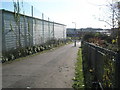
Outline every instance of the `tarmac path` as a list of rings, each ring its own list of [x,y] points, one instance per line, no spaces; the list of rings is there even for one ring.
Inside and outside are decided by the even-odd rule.
[[[60,47],[53,50],[50,50],[44,53],[39,54],[32,56],[23,58],[23,60],[13,62],[9,64],[6,64],[2,66],[2,87],[5,88],[72,88],[72,84],[73,84],[72,78],[74,77],[75,67],[76,60],[77,56],[78,49],[80,45],[78,42],[76,47],[72,46],[75,44],[70,44],[63,46]]]

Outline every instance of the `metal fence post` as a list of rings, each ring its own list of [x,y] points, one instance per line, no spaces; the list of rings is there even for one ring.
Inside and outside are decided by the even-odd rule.
[[[50,39],[50,22],[48,17],[48,31],[49,41]]]
[[[6,44],[4,31],[5,30],[4,23],[4,10],[2,10],[2,31],[1,29],[2,33],[2,55],[4,55],[6,51]]]
[[[53,39],[55,39],[55,37],[54,32],[55,34],[54,29],[54,20],[53,22]]]
[[[2,35],[3,29],[3,23],[4,25],[3,19],[3,15],[2,17],[3,12],[4,11],[0,10],[0,23],[1,21],[0,26],[0,63],[2,60],[2,39],[3,33]]]
[[[116,68],[115,66],[116,71],[115,69],[116,75],[115,81],[116,83],[116,88],[118,88],[118,90],[120,89],[120,52],[118,52],[116,56]]]
[[[95,49],[95,65],[94,76],[94,80],[96,83],[97,79],[97,66],[98,56],[98,52],[96,47]]]
[[[42,12],[42,29],[43,41],[42,41],[44,44],[44,14]]]
[[[0,25],[0,89],[2,90],[2,62],[1,64],[2,58],[2,31],[3,27],[2,26],[3,22],[2,21],[3,21],[2,16],[2,10],[0,10],[0,23],[1,21]],[[0,3],[0,5],[1,5],[1,4]]]
[[[31,36],[32,34],[31,39],[31,46],[33,46],[33,6],[31,6],[31,10],[32,18],[32,27]]]

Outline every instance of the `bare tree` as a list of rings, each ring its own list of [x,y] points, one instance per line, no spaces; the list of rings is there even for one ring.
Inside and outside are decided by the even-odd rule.
[[[118,19],[117,21],[118,17],[118,12],[117,1],[115,0],[111,0],[110,2],[110,0],[105,3],[107,4],[101,5],[97,5],[99,8],[99,12],[101,10],[102,11],[102,15],[101,16],[99,15],[97,19],[100,21],[104,22],[110,26],[110,28],[112,28],[113,29],[118,27]],[[104,14],[103,15],[103,13],[104,13]]]

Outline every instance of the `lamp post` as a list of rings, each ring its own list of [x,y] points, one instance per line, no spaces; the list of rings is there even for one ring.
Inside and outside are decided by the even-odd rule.
[[[74,43],[75,48],[76,46],[76,22],[71,22],[75,24],[75,28],[74,33],[75,31],[74,38],[75,38]]]

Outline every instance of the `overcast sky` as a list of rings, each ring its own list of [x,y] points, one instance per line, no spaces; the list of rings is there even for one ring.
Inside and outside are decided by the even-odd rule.
[[[108,7],[104,6],[109,2],[111,2],[111,0],[32,0],[34,1],[30,0],[22,0],[25,2],[29,3],[29,4],[34,6],[36,8],[35,13],[37,13],[39,14],[40,15],[38,12],[44,13],[45,15],[45,17],[49,17],[51,21],[53,21],[67,25],[68,28],[73,28],[76,26],[71,22],[76,22],[77,29],[78,28],[84,28],[88,27],[99,28],[109,28],[109,25],[105,23],[98,20],[98,18],[106,19],[105,18],[107,17],[103,17],[107,15],[105,15],[108,11]],[[7,1],[11,2],[10,1],[12,2],[13,0],[1,0],[4,2],[9,2]],[[31,9],[25,9],[26,12],[30,10]],[[17,0],[14,0],[15,1]]]

